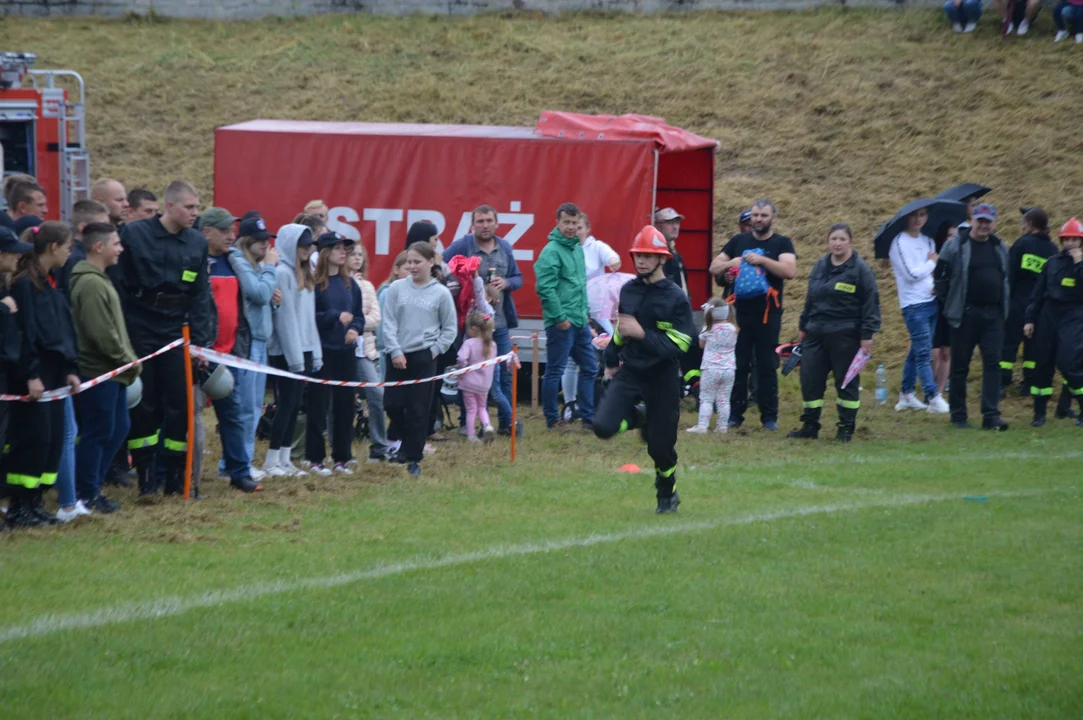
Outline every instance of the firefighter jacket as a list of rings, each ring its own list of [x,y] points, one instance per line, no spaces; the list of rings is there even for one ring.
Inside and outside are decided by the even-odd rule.
[[[617,328],[606,352],[606,365],[611,368],[620,364],[633,371],[647,371],[664,364],[674,363],[697,342],[697,333],[688,299],[680,287],[667,279],[652,283],[638,279],[627,282],[620,290],[618,313],[635,317],[646,334],[642,340],[623,338]]]
[[[188,321],[191,331],[191,342],[209,348],[216,338],[209,313],[211,308],[208,262],[208,245],[205,238],[196,230],[184,229],[173,235],[163,225],[158,216],[126,225],[119,231],[124,250],[111,276],[124,306],[132,345],[141,356],[181,337],[183,324]]]
[[[21,350],[21,343],[19,330],[16,318],[16,313],[12,313],[6,305],[0,303],[0,363],[6,363],[13,366],[19,361]],[[0,288],[0,299],[9,296],[10,292],[5,288]],[[0,368],[0,373],[8,370]]]
[[[821,335],[858,329],[862,340],[871,339],[881,328],[881,316],[878,290],[874,275],[866,262],[855,251],[847,261],[837,266],[832,264],[830,254],[824,255],[813,268],[809,277],[805,305],[799,319],[799,330]]]
[[[1025,323],[1036,324],[1045,304],[1051,303],[1057,306],[1074,306],[1083,307],[1083,262],[1077,264],[1067,252],[1062,251],[1047,260],[1040,274],[1025,315]]]
[[[1020,303],[1025,306],[1030,301],[1033,291],[1046,260],[1058,252],[1058,247],[1047,234],[1034,233],[1022,236],[1015,241],[1009,250],[1009,286],[1013,303]]]
[[[24,381],[41,378],[41,360],[43,356],[50,355],[59,360],[66,374],[78,374],[78,358],[76,334],[68,302],[63,291],[51,275],[42,276],[36,280],[29,275],[24,275],[14,282],[11,289],[11,294],[18,307],[15,319],[21,334],[21,350],[19,364],[19,375]]]

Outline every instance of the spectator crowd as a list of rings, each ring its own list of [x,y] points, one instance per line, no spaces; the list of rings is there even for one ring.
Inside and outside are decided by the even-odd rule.
[[[70,222],[45,221],[49,198],[31,176],[12,175],[3,184],[6,209],[0,217],[0,392],[26,398],[0,403],[6,528],[33,527],[119,509],[104,488],[136,482],[141,499],[189,492],[198,499],[203,450],[202,407],[213,406],[223,451],[217,470],[241,493],[257,492],[273,477],[356,474],[355,439],[368,438],[367,463],[403,465],[412,477],[456,423],[467,442],[483,443],[524,431],[513,422],[511,364],[493,362],[509,354],[523,278],[510,244],[498,235],[499,213],[489,204],[473,209],[470,232],[443,249],[435,224],[413,223],[385,281],[372,278],[365,246],[327,229],[329,207],[317,199],[273,233],[257,210],[237,216],[222,206],[200,210],[199,192],[186,181],[170,182],[162,195],[101,179],[70,210]],[[693,325],[687,274],[678,246],[682,216],[674,208],[661,208],[633,240],[627,259],[593,235],[589,217],[572,202],[557,207],[554,227],[533,267],[545,325],[546,363],[541,396],[547,430],[567,432],[578,426],[602,438],[638,429],[654,462],[658,513],[676,511],[676,446],[682,393],[698,391],[699,421],[688,431],[725,433],[744,424],[754,401],[764,430],[779,431],[778,364],[786,282],[798,279],[795,242],[775,230],[777,207],[765,198],[740,215],[740,228],[709,266],[722,292],[703,306],[704,325]],[[948,414],[953,428],[970,429],[966,394],[971,358],[976,348],[982,356],[981,427],[1004,432],[999,402],[1011,384],[1020,343],[1024,347],[1020,390],[1034,398],[1034,427],[1044,425],[1056,368],[1065,378],[1056,417],[1076,417],[1072,399],[1083,402],[1083,226],[1074,218],[1063,224],[1054,243],[1044,209],[1024,208],[1021,237],[1010,245],[997,234],[998,211],[975,196],[966,198],[967,220],[927,236],[927,210],[908,214],[888,253],[910,342],[895,410]],[[828,375],[835,379],[838,441],[852,440],[860,407],[860,371],[881,328],[881,295],[871,266],[854,250],[852,229],[840,222],[828,229],[825,254],[812,267],[798,325],[802,410],[795,440],[819,437]],[[615,286],[616,300],[602,312],[587,291],[623,268],[633,270]],[[444,381],[356,388],[309,380],[377,383],[424,380],[458,368],[470,370]],[[192,345],[218,353],[201,356],[187,368],[182,340],[188,331]],[[43,496],[55,487],[58,511],[48,512]],[[196,407],[196,433],[188,435],[188,403]],[[257,436],[268,440],[263,463],[256,462]],[[188,372],[195,373],[193,398],[186,392]],[[196,466],[187,474],[190,444]]]

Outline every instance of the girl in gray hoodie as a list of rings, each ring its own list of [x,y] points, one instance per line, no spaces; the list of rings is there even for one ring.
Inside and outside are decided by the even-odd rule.
[[[322,347],[316,323],[313,273],[309,261],[316,241],[310,228],[299,224],[288,224],[278,230],[276,245],[280,257],[276,270],[277,287],[282,293],[281,305],[273,315],[273,330],[268,346],[269,363],[273,367],[296,373],[314,373],[323,366]],[[273,476],[308,474],[291,464],[290,455],[301,398],[301,381],[279,377],[277,381],[277,407],[271,430],[270,444],[263,470]]]
[[[455,339],[457,331],[456,312],[451,292],[433,276],[433,269],[437,262],[435,252],[428,243],[416,242],[408,248],[405,266],[410,275],[391,284],[386,294],[382,321],[385,350],[390,361],[386,381],[410,380],[430,377],[435,374],[437,357],[447,351]],[[385,407],[395,426],[403,431],[401,450],[390,461],[407,465],[411,476],[419,476],[434,384],[428,383],[385,388]]]

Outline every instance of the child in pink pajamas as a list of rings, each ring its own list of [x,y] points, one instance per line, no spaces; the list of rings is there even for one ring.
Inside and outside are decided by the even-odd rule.
[[[718,418],[714,432],[727,433],[730,411],[730,397],[734,383],[736,363],[735,356],[738,329],[729,321],[730,308],[721,298],[712,298],[705,307],[705,326],[700,335],[700,344],[704,351],[702,362],[699,395],[699,413],[697,425],[688,428],[688,432],[702,434],[707,432],[712,414],[717,404]]]
[[[462,391],[466,414],[467,439],[472,442],[479,442],[475,424],[479,416],[482,424],[482,436],[487,443],[494,439],[494,432],[487,409],[487,400],[494,376],[494,365],[472,371],[458,377],[458,387]],[[457,358],[457,367],[465,367],[496,357],[496,345],[493,339],[494,325],[491,314],[484,314],[474,311],[468,317],[465,324],[469,337],[460,348]]]

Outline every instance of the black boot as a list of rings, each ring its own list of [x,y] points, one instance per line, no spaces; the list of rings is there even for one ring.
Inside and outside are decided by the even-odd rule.
[[[60,522],[56,517],[44,509],[43,503],[44,487],[40,485],[36,488],[29,491],[29,512],[41,521],[44,525],[54,525]]]
[[[655,482],[657,503],[656,514],[666,514],[676,512],[680,501],[679,496],[675,489],[676,478],[675,473],[666,478],[660,473],[656,473],[656,478]]]
[[[844,443],[848,443],[851,442],[854,430],[854,425],[839,422],[836,437],[836,441]]]
[[[1067,386],[1065,386],[1058,400],[1057,407],[1055,413],[1055,417],[1059,419],[1070,418],[1076,418],[1080,417],[1078,413],[1071,408],[1073,396],[1068,390]],[[1083,396],[1081,396],[1080,404],[1083,408]]]
[[[1048,397],[1036,395],[1034,398],[1034,410],[1033,419],[1031,423],[1031,427],[1041,427],[1045,425],[1048,399]]]
[[[22,487],[9,485],[10,502],[4,521],[6,527],[13,528],[39,527],[45,523],[29,510],[30,499],[29,495],[32,491]]]
[[[164,488],[164,496],[182,495],[184,491],[184,465],[172,464],[166,468],[166,478]]]
[[[156,495],[158,490],[156,475],[156,471],[152,457],[149,461],[137,464],[137,473],[139,493],[140,497],[151,497]]]
[[[815,422],[805,421],[800,429],[788,433],[788,438],[801,439],[818,439],[818,435],[820,428],[820,424]]]
[[[104,479],[103,483],[107,485],[126,488],[131,487],[132,483],[127,479],[128,469],[125,465],[117,463],[111,465]]]

